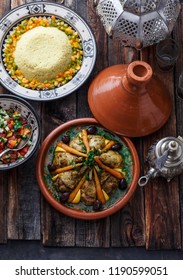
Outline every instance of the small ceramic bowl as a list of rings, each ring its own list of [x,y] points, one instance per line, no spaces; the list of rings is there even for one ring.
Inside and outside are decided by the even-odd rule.
[[[92,220],[93,219],[99,219],[110,215],[121,209],[130,199],[136,190],[140,169],[138,156],[135,148],[131,141],[127,138],[119,136],[105,129],[93,118],[85,118],[81,119],[75,119],[61,125],[52,131],[46,138],[41,145],[37,159],[37,166],[36,168],[37,178],[42,194],[51,205],[57,210],[67,215],[75,218]],[[80,135],[82,129],[86,130],[91,126],[96,128],[98,135],[103,135],[105,138],[114,140],[121,144],[121,153],[124,160],[123,166],[126,173],[127,183],[128,187],[124,190],[117,188],[114,193],[112,193],[109,199],[102,206],[98,211],[93,210],[93,206],[83,204],[83,200],[78,203],[67,203],[60,202],[60,198],[53,182],[53,178],[49,168],[53,161],[56,146],[61,140],[64,135],[70,135],[70,140],[74,139],[78,135]]]
[[[4,163],[0,160],[0,169],[1,171],[6,170],[8,170],[16,167],[28,161],[33,155],[36,151],[38,147],[40,140],[40,124],[39,119],[33,107],[26,101],[19,97],[7,94],[0,94],[0,109],[8,110],[11,109],[14,111],[18,112],[23,117],[24,117],[28,124],[30,124],[32,128],[32,133],[29,144],[28,145],[29,147],[24,156],[22,158],[21,156],[14,161],[8,163]],[[1,136],[1,140],[3,139]]]

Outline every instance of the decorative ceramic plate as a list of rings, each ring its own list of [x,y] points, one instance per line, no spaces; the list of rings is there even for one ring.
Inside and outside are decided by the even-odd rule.
[[[29,103],[19,97],[13,96],[14,95],[1,94],[0,97],[0,109],[8,110],[11,109],[14,111],[16,111],[24,117],[27,121],[27,123],[31,125],[32,129],[32,133],[30,146],[28,150],[25,155],[21,158],[16,160],[16,161],[9,163],[2,163],[0,160],[0,170],[6,170],[17,167],[18,166],[30,159],[36,151],[38,147],[40,140],[40,123],[37,115],[35,111]]]
[[[50,204],[59,211],[65,214],[76,218],[85,219],[96,219],[105,217],[114,213],[123,207],[129,200],[133,194],[137,186],[137,182],[139,175],[139,162],[137,153],[131,141],[127,138],[118,136],[99,125],[95,119],[87,118],[85,119],[78,119],[70,121],[60,126],[51,132],[44,141],[41,146],[37,161],[37,179],[42,193]],[[111,141],[115,142],[118,146],[114,147],[114,152],[110,149],[110,157],[112,152],[115,157],[122,159],[120,168],[111,168],[106,171],[98,162],[99,153],[104,156],[108,155],[109,144],[104,152],[95,146],[93,147],[91,143],[99,140],[100,137],[102,142],[104,138],[107,144]],[[69,143],[64,148],[72,147],[71,142],[76,141],[84,150],[81,132],[87,131],[90,141],[90,150],[87,157],[73,156],[72,151],[69,159],[65,158],[65,152],[62,148],[59,143],[68,142],[69,135]],[[97,186],[97,178],[98,176],[104,196],[102,205],[98,208],[99,195],[97,191],[93,198],[90,190],[90,183],[94,193]],[[54,159],[56,155],[60,165],[61,160],[60,155],[64,161],[64,169],[52,169],[56,163]],[[82,195],[78,199],[75,190],[84,177],[84,183],[81,189]],[[66,188],[70,184],[72,190],[69,194],[69,198],[65,200],[65,196],[68,195]],[[108,177],[103,178],[108,180],[102,185],[101,180],[103,175]],[[126,185],[119,186],[125,180]],[[109,190],[111,186],[115,189]],[[94,133],[90,130],[94,128]],[[69,179],[72,183],[67,183]],[[75,199],[71,200],[72,195]],[[91,197],[87,200],[88,195]],[[60,185],[60,177],[62,181]],[[70,154],[68,152],[66,157]],[[67,164],[65,161],[69,160]],[[75,185],[75,179],[77,182]],[[89,193],[87,192],[88,187]],[[72,169],[67,169],[71,167]]]
[[[96,58],[96,44],[95,39],[89,27],[85,21],[78,15],[74,12],[66,7],[58,4],[45,2],[36,2],[32,3],[28,3],[24,5],[18,7],[12,10],[0,20],[0,40],[1,44],[0,46],[1,50],[0,67],[0,81],[3,86],[13,93],[27,99],[35,100],[40,101],[47,101],[57,99],[67,95],[77,90],[86,80],[89,76],[94,66]],[[50,90],[39,90],[29,89],[20,85],[13,79],[12,79],[5,66],[3,61],[4,59],[2,51],[5,45],[5,41],[17,25],[21,23],[22,21],[31,17],[41,17],[49,17],[53,16],[58,19],[62,20],[72,28],[77,31],[81,40],[83,51],[83,55],[82,64],[80,69],[71,80],[64,85]]]

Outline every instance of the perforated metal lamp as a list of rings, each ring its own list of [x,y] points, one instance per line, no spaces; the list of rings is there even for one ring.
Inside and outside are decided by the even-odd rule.
[[[124,46],[131,46],[140,49],[147,46],[152,45],[166,38],[172,31],[176,20],[179,14],[181,7],[179,0],[99,0],[101,1],[94,0],[94,2],[97,6],[96,7],[97,12],[100,17],[103,24],[107,33],[111,36],[117,37]]]

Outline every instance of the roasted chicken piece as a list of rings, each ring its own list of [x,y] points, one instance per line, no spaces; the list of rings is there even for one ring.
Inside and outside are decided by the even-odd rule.
[[[99,156],[100,160],[106,165],[112,168],[117,168],[121,167],[123,162],[122,157],[119,153],[115,151],[109,150],[108,152],[104,153]]]
[[[54,183],[55,187],[56,185],[57,191],[64,192],[66,191],[70,192],[76,187],[85,171],[86,171],[87,167],[83,166],[84,167],[81,167],[79,171],[77,170],[71,170],[60,173]]]
[[[71,190],[75,188],[80,179],[79,174],[76,170],[71,170],[59,174],[54,184],[56,187],[58,192],[59,191],[63,192],[67,191],[70,192]]]
[[[94,148],[98,150],[100,149],[100,150],[104,148],[105,146],[105,138],[103,136],[97,135],[90,135],[88,136],[89,144],[90,148],[93,149],[94,149]]]
[[[102,189],[104,189],[105,192],[109,195],[110,195],[115,191],[119,184],[119,179],[118,179],[110,174],[104,171],[100,174],[100,181]]]
[[[78,163],[83,161],[83,158],[81,157],[79,157],[75,155],[73,155],[67,152],[56,152],[55,155],[53,162],[53,163],[56,167],[57,168],[66,166],[70,165],[74,163]]]
[[[82,187],[81,190],[81,200],[87,205],[93,205],[93,204],[96,200],[96,191],[95,182],[92,180],[88,181],[85,181],[85,182]]]
[[[86,149],[84,144],[82,140],[82,139],[78,136],[74,138],[70,141],[69,146],[80,152],[85,153],[86,153]]]

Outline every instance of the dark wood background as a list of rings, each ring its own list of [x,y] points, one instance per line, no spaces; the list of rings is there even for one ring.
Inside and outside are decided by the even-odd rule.
[[[0,244],[6,244],[8,240],[41,240],[44,246],[73,247],[144,247],[148,250],[173,249],[182,249],[183,225],[183,175],[175,178],[168,184],[164,179],[158,178],[148,184],[144,189],[138,187],[134,196],[128,204],[118,213],[104,219],[93,221],[84,221],[68,217],[54,210],[41,196],[35,173],[36,155],[31,161],[16,169],[6,172],[0,172]],[[108,37],[97,15],[92,0],[64,0],[50,2],[62,3],[84,17],[93,31],[97,42],[98,52],[96,64],[91,76],[79,90],[60,100],[43,103],[30,101],[40,115],[42,128],[42,140],[55,128],[60,124],[72,119],[92,116],[87,101],[87,93],[89,85],[96,74],[107,66],[122,63],[127,63],[138,59],[146,61],[152,66],[154,73],[165,83],[171,94],[173,106],[173,111],[166,125],[157,132],[149,136],[132,140],[136,147],[140,158],[142,175],[147,168],[144,164],[144,159],[150,145],[162,137],[183,135],[183,117],[182,113],[183,101],[176,97],[176,89],[178,78],[182,69],[183,53],[182,47],[183,15],[182,10],[175,26],[172,35],[180,47],[180,55],[175,67],[172,71],[166,73],[159,71],[155,57],[155,45],[139,51],[129,48],[122,47],[119,42]],[[15,0],[0,0],[0,13],[1,17],[13,7],[33,1]],[[0,93],[6,93],[6,90],[0,87]]]

